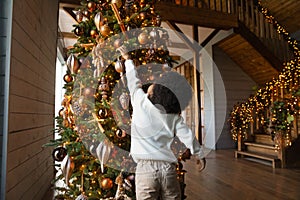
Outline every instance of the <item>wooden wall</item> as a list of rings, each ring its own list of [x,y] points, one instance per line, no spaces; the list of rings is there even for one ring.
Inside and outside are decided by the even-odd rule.
[[[9,130],[8,141],[7,164],[6,199],[11,199],[15,200],[22,199],[43,199],[44,194],[48,191],[54,172],[50,148],[43,148],[42,145],[48,142],[53,136],[52,130],[54,126],[54,116],[55,72],[58,11],[58,0],[46,1],[42,0],[13,1],[12,51],[11,60],[9,116]]]
[[[218,70],[219,70],[222,80],[215,80],[215,95],[216,99],[215,100],[216,111],[217,113],[221,104],[224,103],[218,100],[220,93],[218,93],[219,90],[217,81],[223,81],[224,86],[225,88],[225,92],[226,98],[225,98],[227,110],[226,111],[226,120],[228,120],[229,115],[233,107],[237,102],[241,102],[246,100],[253,92],[251,88],[257,84],[237,65],[218,47],[213,47],[213,58]],[[216,145],[216,149],[234,148],[235,144],[231,138],[229,125],[228,121],[226,121],[221,131],[220,129],[221,134],[218,140]],[[219,120],[218,117],[220,114],[216,113],[216,121]]]

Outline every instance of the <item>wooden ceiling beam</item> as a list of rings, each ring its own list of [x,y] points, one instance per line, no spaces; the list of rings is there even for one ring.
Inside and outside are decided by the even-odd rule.
[[[202,49],[200,47],[199,45],[194,43],[191,41],[190,40],[182,31],[175,23],[170,21],[166,21],[166,22],[171,29],[174,30],[175,30],[176,35],[181,39],[183,40],[187,47],[193,51],[198,52]]]
[[[159,1],[155,4],[155,8],[161,16],[164,21],[171,21],[179,23],[187,24],[192,25],[196,25],[204,27],[220,29],[224,29],[226,30],[238,26],[237,16],[233,14],[224,13],[207,9],[199,8],[188,6],[182,6],[171,3],[163,2]],[[81,5],[79,0],[59,0],[60,7],[64,7],[75,8]]]
[[[186,24],[218,29],[223,29],[227,30],[231,28],[238,27],[238,20],[236,14],[229,14],[216,11],[188,6],[180,6],[173,3],[157,2],[155,8],[161,16],[164,21],[169,21]]]

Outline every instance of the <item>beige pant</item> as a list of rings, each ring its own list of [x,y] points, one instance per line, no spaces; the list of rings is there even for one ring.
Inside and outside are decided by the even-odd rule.
[[[136,170],[136,194],[137,200],[180,200],[180,189],[179,182],[177,178],[176,170],[176,166],[175,164],[162,161],[142,160],[138,162]]]

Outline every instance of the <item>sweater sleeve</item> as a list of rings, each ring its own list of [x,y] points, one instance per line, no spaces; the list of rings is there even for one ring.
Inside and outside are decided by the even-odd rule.
[[[200,145],[197,139],[190,129],[184,122],[183,118],[180,115],[177,121],[176,120],[175,128],[175,132],[176,136],[180,139],[180,141],[184,143],[186,147],[190,149],[192,154],[200,159],[204,158],[204,153],[203,149]]]
[[[147,109],[151,104],[149,104],[149,102],[151,103],[147,97],[147,95],[142,89],[142,84],[139,78],[138,77],[137,70],[136,72],[135,66],[132,60],[126,60],[125,63],[126,73],[127,81],[127,85],[130,93],[131,101],[133,105],[138,104],[143,107]]]

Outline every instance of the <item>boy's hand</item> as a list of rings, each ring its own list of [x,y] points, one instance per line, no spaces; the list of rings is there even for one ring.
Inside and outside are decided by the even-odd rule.
[[[181,160],[186,161],[186,160],[191,158],[192,154],[191,155],[190,149],[186,149],[182,155],[181,158]]]
[[[129,56],[127,48],[123,45],[121,46],[118,48],[117,47],[117,51],[119,51],[124,59],[126,60],[130,59],[130,56]]]
[[[206,159],[204,158],[200,159],[197,159],[197,165],[199,165],[198,168],[199,173],[200,172],[205,169],[206,165]]]

